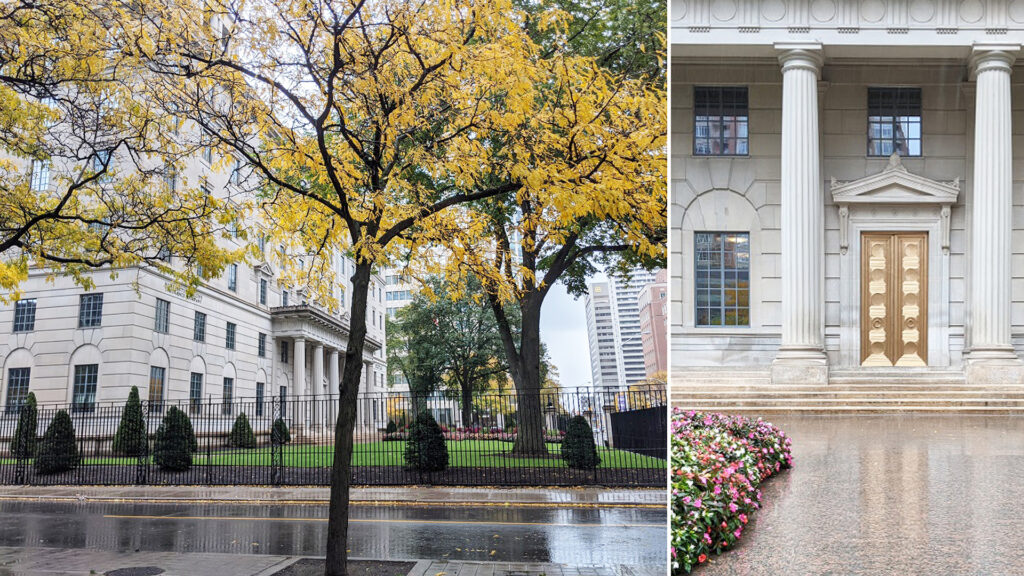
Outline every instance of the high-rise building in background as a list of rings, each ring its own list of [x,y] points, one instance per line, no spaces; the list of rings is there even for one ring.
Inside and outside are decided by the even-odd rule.
[[[649,377],[659,372],[667,372],[667,327],[666,323],[668,302],[667,291],[667,270],[659,270],[656,275],[654,282],[643,287],[638,296],[642,345],[646,375]]]
[[[591,367],[594,386],[625,386],[645,379],[647,375],[644,356],[639,302],[638,298],[642,289],[655,281],[655,271],[637,270],[630,273],[628,278],[613,278],[606,282],[591,283],[586,299],[588,334],[591,356]]]

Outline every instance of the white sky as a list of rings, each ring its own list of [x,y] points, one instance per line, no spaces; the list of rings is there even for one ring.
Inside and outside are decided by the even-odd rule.
[[[565,387],[589,386],[592,380],[586,322],[584,298],[575,299],[567,293],[564,284],[558,283],[550,291],[545,299],[540,320],[541,337],[547,348],[552,361],[558,369],[560,384]],[[587,284],[607,280],[605,273],[599,273],[588,280]]]

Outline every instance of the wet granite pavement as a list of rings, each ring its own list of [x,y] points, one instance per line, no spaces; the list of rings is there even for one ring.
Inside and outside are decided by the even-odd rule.
[[[986,575],[1001,576],[1024,575],[1024,416],[987,415],[772,415],[766,419],[778,425],[793,438],[794,468],[763,483],[763,506],[737,546],[694,572],[700,576],[735,575]]]

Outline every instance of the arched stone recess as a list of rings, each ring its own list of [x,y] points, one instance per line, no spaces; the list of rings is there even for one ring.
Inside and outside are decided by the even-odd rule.
[[[10,369],[15,368],[29,368],[29,391],[35,390],[35,380],[37,376],[34,369],[34,357],[30,350],[26,348],[17,348],[10,352],[3,361],[1,377],[3,384],[2,389],[0,389],[0,403],[5,406],[9,395],[10,375]]]
[[[67,374],[66,389],[64,401],[69,404],[73,401],[74,389],[75,367],[79,365],[85,365],[94,364],[98,365],[98,372],[95,399],[96,403],[103,402],[104,390],[105,367],[103,362],[102,353],[98,346],[94,344],[82,344],[75,349],[71,355],[67,370]]]
[[[162,395],[162,400],[166,401],[168,398],[171,371],[169,355],[164,348],[156,347],[150,354],[149,366],[163,368],[164,370],[164,375]],[[138,386],[141,400],[146,401],[151,398],[151,390],[152,384],[151,379],[151,369],[146,374],[144,382]]]

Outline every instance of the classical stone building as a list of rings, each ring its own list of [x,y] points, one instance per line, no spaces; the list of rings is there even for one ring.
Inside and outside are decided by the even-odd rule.
[[[1024,348],[1024,69],[1018,62],[1024,40],[1024,0],[671,0],[671,174],[672,366],[681,380],[709,374],[781,384],[823,384],[863,374],[881,382],[917,375],[983,384],[1024,382],[1021,353]]]
[[[15,409],[31,390],[42,404],[74,403],[76,411],[89,413],[100,403],[125,401],[132,386],[137,386],[142,399],[160,405],[164,400],[230,404],[244,398],[247,402],[337,394],[349,332],[347,312],[330,312],[307,301],[302,292],[288,289],[277,282],[279,251],[267,246],[260,262],[231,264],[221,277],[206,282],[190,297],[171,278],[150,267],[121,269],[113,279],[109,270],[100,269],[91,275],[96,287],[87,291],[61,275],[51,281],[46,270],[33,271],[21,288],[20,300],[0,305],[0,397],[7,410]],[[371,393],[387,391],[385,343],[385,289],[382,277],[373,276],[367,314],[367,342],[363,361],[361,391]],[[238,191],[228,176],[211,169],[211,159],[196,158],[190,162],[186,176],[194,181],[206,177],[211,193],[225,198]],[[367,398],[359,407],[360,424],[370,429],[387,422],[384,398]],[[332,262],[338,282],[335,292],[343,311],[354,262],[337,253]],[[258,221],[246,222],[251,237],[258,237]],[[318,416],[294,413],[293,425]]]

